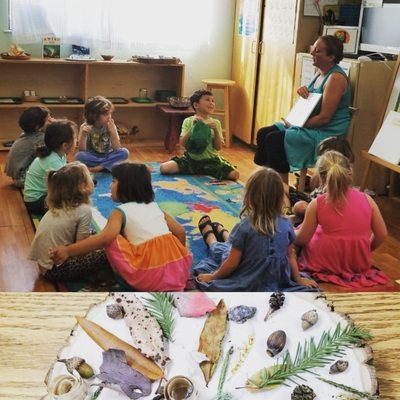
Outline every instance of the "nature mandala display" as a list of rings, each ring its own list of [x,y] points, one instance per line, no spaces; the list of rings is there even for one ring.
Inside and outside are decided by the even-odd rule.
[[[312,293],[287,293],[283,296],[277,293],[189,293],[112,293],[101,303],[92,306],[84,318],[77,317],[78,322],[48,373],[45,382],[49,391],[44,400],[100,400],[149,399],[226,400],[231,399],[277,400],[378,399],[378,390],[371,350],[367,343],[371,338],[369,332],[354,325],[349,316],[334,312],[333,306],[324,296]],[[274,307],[278,298],[280,307]]]

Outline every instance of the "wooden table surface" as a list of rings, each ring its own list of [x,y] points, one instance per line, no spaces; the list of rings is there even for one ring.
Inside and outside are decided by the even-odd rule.
[[[84,316],[90,305],[102,301],[105,297],[106,293],[0,293],[0,399],[38,399],[46,393],[43,381],[60,348],[64,345],[75,323],[74,315]],[[359,326],[369,329],[375,337],[370,343],[374,352],[374,361],[380,386],[382,400],[400,400],[400,293],[361,293],[347,294],[329,294],[328,299],[333,300],[337,312],[348,313]]]

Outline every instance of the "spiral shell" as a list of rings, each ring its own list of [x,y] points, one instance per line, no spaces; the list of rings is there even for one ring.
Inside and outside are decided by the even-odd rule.
[[[318,314],[316,310],[310,310],[302,315],[301,319],[302,321],[302,326],[303,330],[307,330],[308,329],[317,323],[318,319]]]
[[[335,363],[331,365],[329,372],[331,374],[335,374],[343,372],[347,369],[349,364],[348,361],[342,359],[335,362]]]
[[[267,354],[271,357],[273,357],[282,351],[286,344],[286,334],[283,330],[279,330],[274,332],[268,337],[267,342]]]

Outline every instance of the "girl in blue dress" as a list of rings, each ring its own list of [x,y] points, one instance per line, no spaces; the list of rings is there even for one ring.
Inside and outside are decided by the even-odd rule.
[[[293,243],[295,236],[293,229],[288,219],[284,218],[281,214],[284,197],[284,189],[282,181],[278,173],[269,168],[262,168],[254,173],[246,183],[243,205],[240,214],[241,220],[233,229],[230,235],[220,224],[211,222],[209,216],[203,216],[199,222],[199,228],[208,247],[211,255],[197,264],[194,268],[199,288],[205,291],[280,291],[313,290],[317,285],[314,281],[302,277],[299,273]]]

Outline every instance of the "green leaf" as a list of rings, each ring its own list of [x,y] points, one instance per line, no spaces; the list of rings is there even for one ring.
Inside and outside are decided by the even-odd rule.
[[[360,345],[372,338],[371,334],[367,331],[352,325],[348,325],[343,327],[339,322],[332,333],[328,331],[322,334],[318,344],[315,344],[314,339],[306,340],[302,346],[299,342],[293,362],[289,351],[286,351],[281,361],[274,366],[273,370],[270,368],[266,368],[256,373],[247,380],[246,387],[253,389],[265,389],[277,385],[284,384],[285,380],[292,380],[293,378],[302,379],[299,375],[307,372],[320,375],[311,369],[315,368],[322,367],[333,361],[333,358],[344,354],[344,349],[356,345]]]
[[[156,292],[148,293],[151,298],[144,298],[143,300],[144,304],[149,312],[157,321],[163,333],[164,337],[168,339],[169,341],[173,341],[172,334],[173,336],[174,321],[174,317],[172,309],[173,307],[173,295],[170,293]]]

